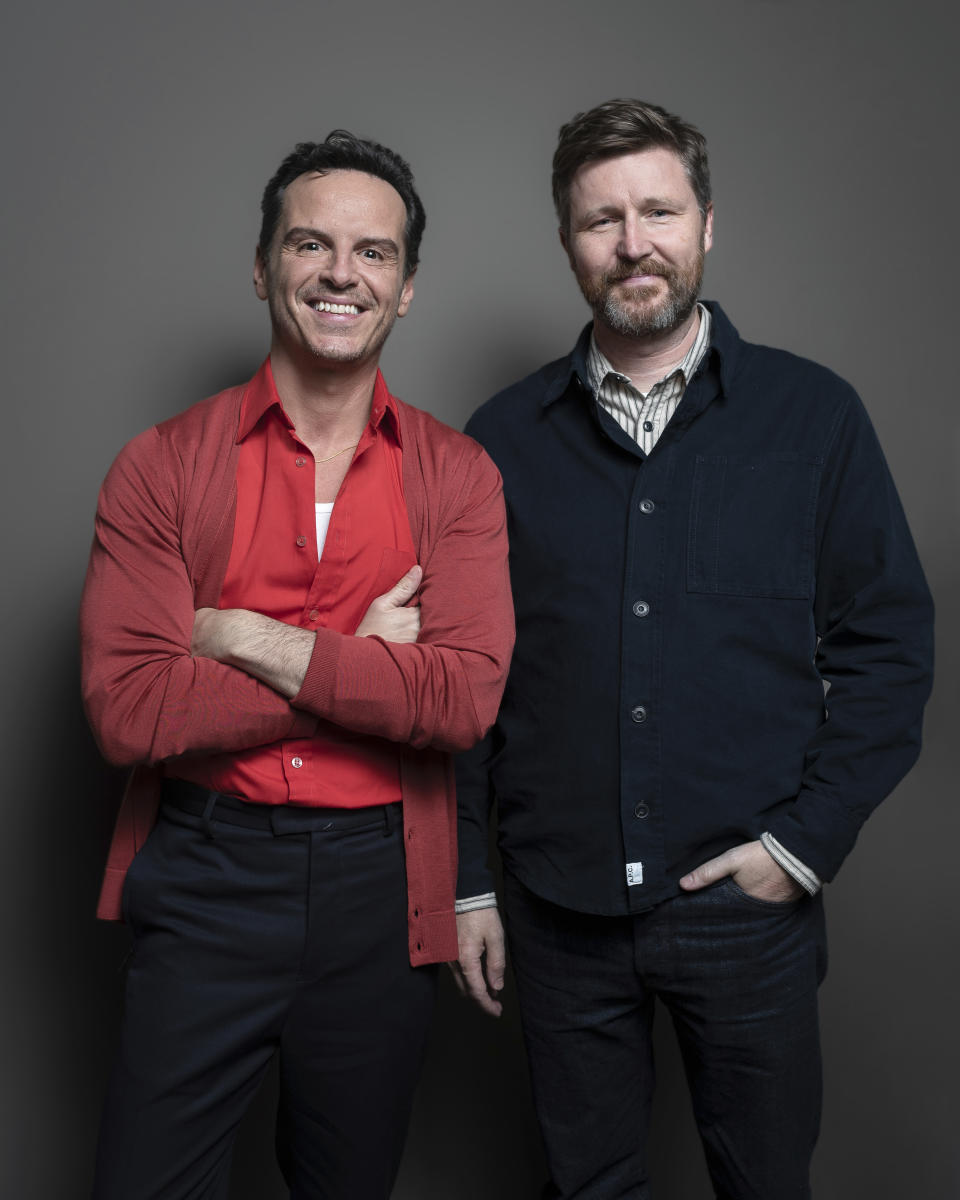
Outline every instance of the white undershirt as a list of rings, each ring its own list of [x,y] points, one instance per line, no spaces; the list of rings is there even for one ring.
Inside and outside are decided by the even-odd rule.
[[[315,502],[317,547],[318,559],[322,557],[323,551],[332,513],[334,506],[334,502]]]

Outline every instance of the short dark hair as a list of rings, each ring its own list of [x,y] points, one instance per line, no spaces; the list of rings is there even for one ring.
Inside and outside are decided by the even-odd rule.
[[[266,186],[261,203],[262,219],[258,244],[261,255],[266,255],[280,219],[284,192],[287,186],[303,174],[316,172],[322,174],[335,170],[357,170],[384,180],[397,191],[406,206],[406,221],[404,235],[404,278],[409,277],[418,265],[420,243],[425,225],[425,211],[415,188],[413,175],[407,162],[398,154],[377,142],[359,138],[342,128],[331,131],[323,143],[307,142],[299,143],[283,161]]]
[[[677,154],[683,164],[696,197],[701,215],[705,217],[711,202],[711,189],[705,137],[699,130],[661,107],[634,99],[614,99],[578,114],[560,129],[558,145],[553,159],[552,186],[554,203],[563,231],[569,233],[570,191],[573,179],[579,169],[589,162],[655,148],[665,148]]]

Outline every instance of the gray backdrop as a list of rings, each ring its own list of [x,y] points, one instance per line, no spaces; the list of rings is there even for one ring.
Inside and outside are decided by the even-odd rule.
[[[349,4],[95,0],[17,8],[2,48],[5,128],[3,506],[8,544],[3,618],[5,778],[3,860],[6,981],[2,991],[4,1195],[71,1200],[87,1193],[100,1094],[118,1017],[125,930],[93,922],[92,911],[121,779],[99,761],[78,705],[75,617],[98,485],[116,450],[139,429],[250,373],[267,349],[267,318],[250,285],[261,186],[291,145],[341,125],[394,146],[412,160],[429,216],[415,303],[390,342],[384,364],[392,390],[458,426],[492,391],[567,350],[586,315],[555,238],[547,175],[558,125],[576,111],[624,93],[655,100],[699,123],[710,141],[718,214],[705,294],[721,300],[744,335],[821,359],[858,386],[880,431],[939,604],[940,672],[922,763],[870,823],[840,879],[827,890],[833,964],[822,994],[827,1101],[815,1172],[818,1200],[952,1198],[959,1184],[953,1094],[958,1063],[954,869],[960,837],[951,756],[957,680],[957,419],[953,384],[956,316],[947,295],[956,268],[954,40],[945,4],[743,0],[675,4],[499,0],[463,7],[418,0]],[[396,1198],[413,1200],[533,1198],[542,1171],[511,992],[499,1026],[467,1010],[446,985]],[[696,1200],[709,1194],[671,1039],[661,1020],[660,1091],[655,1121],[657,1200]],[[246,1125],[235,1167],[237,1200],[271,1200],[284,1194],[272,1163],[269,1086]]]

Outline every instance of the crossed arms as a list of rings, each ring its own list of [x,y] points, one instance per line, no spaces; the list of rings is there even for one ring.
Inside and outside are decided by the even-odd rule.
[[[495,719],[512,643],[512,610],[507,579],[505,522],[498,473],[476,445],[463,439],[454,444],[438,497],[427,497],[428,532],[420,538],[422,622],[418,640],[390,640],[389,612],[369,613],[355,636],[322,628],[314,634],[244,610],[212,611],[220,587],[197,584],[213,549],[201,529],[210,527],[229,539],[229,489],[225,494],[223,515],[192,512],[185,499],[216,490],[195,487],[185,471],[199,468],[169,446],[169,436],[154,427],[122,450],[103,486],[81,612],[83,692],[90,721],[104,756],[117,765],[156,763],[184,754],[228,752],[313,733],[319,719],[414,746],[455,752],[475,743]]]

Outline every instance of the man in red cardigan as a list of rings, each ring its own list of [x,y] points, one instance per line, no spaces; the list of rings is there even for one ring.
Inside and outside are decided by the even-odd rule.
[[[394,1181],[435,993],[436,963],[455,958],[455,806],[449,756],[480,739],[496,715],[513,640],[500,477],[478,445],[390,395],[378,369],[381,346],[411,303],[424,215],[407,163],[376,143],[336,130],[322,143],[303,143],[285,159],[265,190],[253,285],[272,316],[271,354],[248,385],[227,390],[140,435],[121,452],[103,484],[81,614],[84,700],[104,756],[134,769],[118,820],[101,896],[100,916],[127,919],[134,939],[118,1058],[108,1088],[94,1183],[95,1200],[223,1199],[235,1129],[275,1052],[280,1056],[281,1094],[276,1147],[292,1196],[385,1200]]]

